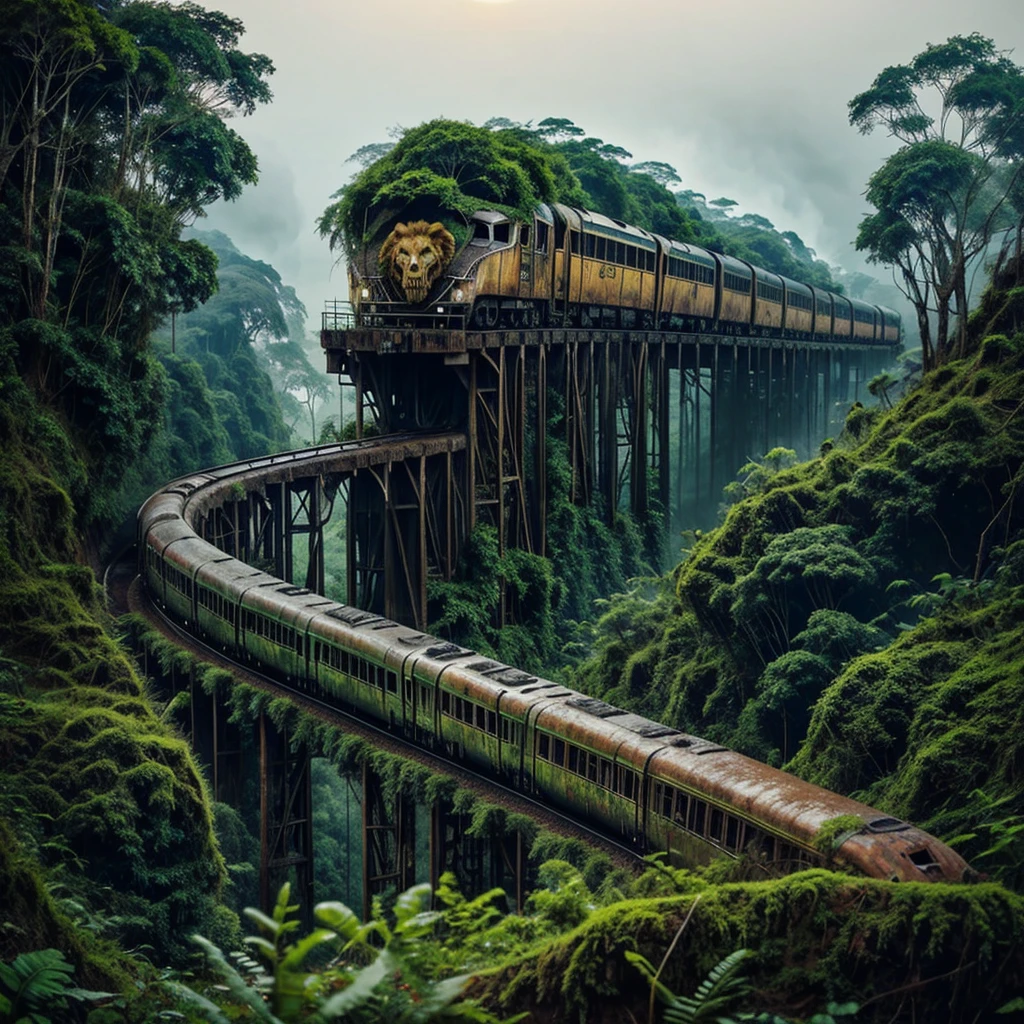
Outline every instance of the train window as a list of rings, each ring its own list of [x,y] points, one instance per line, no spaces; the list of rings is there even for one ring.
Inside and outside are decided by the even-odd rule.
[[[565,754],[565,741],[555,738],[553,742],[552,761],[560,766],[564,766]]]
[[[685,828],[689,798],[687,794],[680,791],[676,795],[674,815],[674,820],[679,824]]]
[[[537,226],[536,247],[537,251],[543,252],[547,252],[548,248],[549,228],[547,224],[538,222]]]
[[[690,803],[687,816],[687,829],[692,832],[703,835],[704,831],[707,806],[705,801],[694,798],[690,800]]]
[[[544,734],[538,734],[538,748],[537,753],[539,758],[546,760],[550,760],[550,739],[548,735]]]
[[[473,240],[479,242],[488,243],[490,240],[490,229],[488,224],[478,221],[475,225]]]
[[[726,833],[724,846],[728,849],[735,851],[740,850],[741,841],[740,837],[741,833],[741,821],[733,816],[729,815],[726,820]]]
[[[476,716],[475,726],[481,730],[486,730],[486,709],[481,706],[476,706],[475,711],[475,718]]]
[[[597,755],[592,753],[586,755],[587,759],[587,767],[586,776],[589,781],[594,782],[598,782],[598,763],[599,759]]]
[[[596,258],[600,261],[605,261],[607,254],[606,238],[600,237],[596,238],[595,252]]]
[[[525,225],[521,228],[520,235],[520,242],[523,247],[529,247],[530,243],[530,226]]]
[[[493,225],[493,237],[496,242],[504,243],[508,243],[510,239],[510,226],[507,222]]]
[[[722,842],[725,815],[722,810],[716,807],[711,807],[710,820],[708,827],[708,832],[709,838],[718,843]]]
[[[609,245],[614,245],[614,258],[613,262],[620,265],[625,263],[625,247],[624,243],[618,242],[611,243],[610,241]]]
[[[568,767],[569,771],[580,774],[580,757],[581,751],[575,746],[569,743],[568,748]],[[584,762],[585,765],[585,757]]]
[[[419,694],[419,703],[426,708],[429,708],[430,702],[430,691],[428,687],[421,684]]]
[[[584,255],[588,257],[593,257],[596,255],[597,239],[592,235],[584,235]]]
[[[662,788],[662,796],[660,810],[661,815],[667,819],[671,819],[672,815],[673,800],[675,793],[674,787],[665,784]]]
[[[613,789],[613,766],[612,762],[602,757],[599,762],[599,782],[602,787],[608,789]]]
[[[446,714],[450,714],[450,694],[443,691],[441,695],[442,712]]]
[[[570,231],[570,242],[572,251],[578,254],[580,251],[580,241],[581,239],[580,232],[574,231]]]
[[[296,652],[301,655],[303,652],[303,638],[300,634],[296,636],[295,648]]]
[[[633,246],[626,246],[626,263],[631,268],[637,268],[637,249]]]
[[[497,736],[497,716],[495,712],[491,711],[487,711],[487,732],[491,735]]]
[[[618,769],[618,792],[628,799],[634,799],[635,781],[635,773],[631,769],[620,767]]]

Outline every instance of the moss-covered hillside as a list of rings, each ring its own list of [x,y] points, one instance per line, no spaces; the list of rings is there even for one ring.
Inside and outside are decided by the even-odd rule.
[[[1018,880],[1020,849],[1014,838],[1023,800],[1021,709],[1024,701],[1024,454],[1024,295],[1012,266],[996,282],[973,319],[974,355],[931,373],[891,409],[853,407],[842,436],[824,444],[819,459],[766,476],[759,493],[731,507],[721,527],[697,539],[689,557],[654,596],[640,592],[618,599],[600,622],[598,654],[579,670],[577,682],[590,691],[678,726],[719,739],[838,791],[857,793],[894,814],[909,816],[947,838],[967,833],[961,849],[976,858],[1005,839],[1000,852],[978,862]]]

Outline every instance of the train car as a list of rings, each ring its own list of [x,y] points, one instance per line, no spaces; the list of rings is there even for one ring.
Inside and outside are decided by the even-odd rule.
[[[714,254],[719,267],[718,304],[718,319],[728,333],[748,333],[753,319],[754,283],[754,274],[750,265],[733,257],[722,254]]]
[[[882,340],[884,344],[894,346],[899,344],[901,339],[901,318],[898,313],[886,307],[878,307],[882,317],[882,323],[883,335]]]
[[[851,301],[844,296],[832,294],[833,316],[833,326],[832,335],[834,339],[844,341],[848,340],[852,337],[853,327],[853,313]]]
[[[818,287],[811,287],[814,305],[814,314],[812,336],[813,340],[822,340],[831,339],[833,332],[832,322],[833,302],[831,293]]]
[[[853,313],[853,327],[852,336],[855,341],[860,341],[866,344],[872,344],[881,337],[880,322],[881,314],[877,308],[864,301],[851,298],[850,302]]]
[[[571,321],[585,327],[592,326],[615,328],[653,327],[657,302],[659,246],[655,237],[643,230],[590,211],[574,209],[557,204],[553,212],[565,221],[564,246],[566,272],[556,282],[558,300],[568,312]]]
[[[783,330],[784,296],[783,281],[781,277],[760,268],[752,267],[754,274],[756,291],[753,324],[756,328],[760,328],[762,334],[781,334]]]
[[[698,247],[658,237],[662,248],[663,269],[657,309],[657,324],[660,329],[698,331],[706,329],[717,319],[718,283],[718,264],[711,253]]]
[[[813,292],[810,286],[782,276],[784,295],[784,332],[788,337],[809,340],[813,335],[815,305]]]

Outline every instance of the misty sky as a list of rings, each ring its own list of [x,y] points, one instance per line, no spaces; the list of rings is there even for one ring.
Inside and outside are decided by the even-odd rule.
[[[220,227],[249,255],[271,262],[298,291],[317,331],[324,299],[346,295],[345,274],[314,230],[316,217],[357,168],[344,160],[362,144],[388,140],[388,130],[441,116],[481,123],[494,115],[536,122],[548,116],[568,117],[593,135],[632,151],[636,160],[664,160],[677,167],[685,188],[738,200],[742,210],[766,215],[780,230],[794,229],[820,256],[853,269],[863,266],[851,243],[867,207],[862,195],[869,175],[894,146],[882,133],[863,137],[847,124],[846,104],[887,65],[906,62],[929,43],[978,30],[1024,65],[1024,4],[1019,0],[874,0],[839,5],[825,0],[712,0],[698,4],[689,0],[432,0],[428,3],[409,0],[207,0],[206,5],[244,20],[243,50],[268,53],[276,65],[273,103],[234,124],[258,154],[262,181],[236,202],[215,208],[197,228]]]

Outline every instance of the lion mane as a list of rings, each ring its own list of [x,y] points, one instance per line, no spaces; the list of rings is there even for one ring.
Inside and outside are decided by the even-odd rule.
[[[425,301],[429,291],[453,257],[455,250],[455,240],[451,233],[439,222],[430,223],[422,220],[408,223],[397,223],[381,247],[379,257],[381,268],[402,291],[408,303],[420,303]]]

